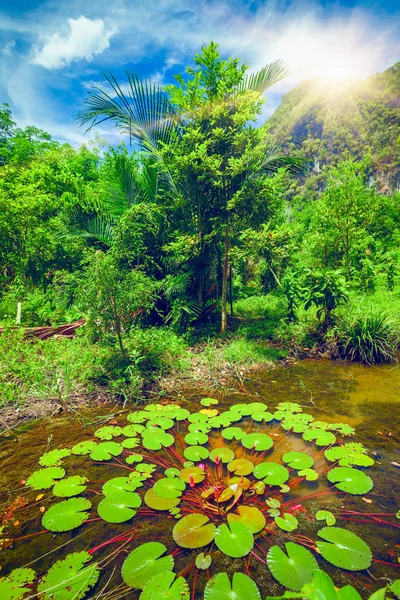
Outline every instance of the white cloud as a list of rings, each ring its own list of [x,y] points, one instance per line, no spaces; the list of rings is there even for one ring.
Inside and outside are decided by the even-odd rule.
[[[9,56],[12,54],[12,50],[13,50],[16,44],[16,42],[15,40],[11,40],[3,47],[1,51],[4,55]]]
[[[96,55],[100,54],[110,46],[110,39],[117,31],[117,27],[106,24],[103,19],[89,19],[81,15],[78,19],[68,19],[69,31],[68,35],[64,35],[59,32],[57,32],[48,37],[44,44],[40,49],[36,47],[33,52],[31,62],[49,69],[58,69],[68,65],[74,61],[82,59],[90,60]]]

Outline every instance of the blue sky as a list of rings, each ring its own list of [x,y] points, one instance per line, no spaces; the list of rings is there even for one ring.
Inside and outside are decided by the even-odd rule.
[[[265,112],[266,117],[277,107],[281,95],[303,80],[319,76],[364,78],[375,72],[383,70],[400,60],[400,11],[397,0],[384,0],[380,2],[323,1],[197,0],[53,0],[46,1],[22,0],[0,0],[0,103],[9,102],[19,126],[33,124],[49,132],[57,139],[77,145],[88,141],[89,137],[74,121],[92,85],[101,85],[104,72],[110,70],[123,82],[125,70],[131,70],[162,83],[171,83],[173,74],[181,72],[202,45],[212,40],[220,44],[221,53],[226,56],[238,56],[255,70],[278,58],[285,59],[292,75],[269,92]],[[118,141],[117,133],[108,129],[100,129],[98,133],[112,143]]]

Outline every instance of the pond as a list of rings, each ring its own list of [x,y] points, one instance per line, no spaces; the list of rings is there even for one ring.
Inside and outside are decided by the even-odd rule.
[[[351,583],[364,597],[400,577],[400,521],[395,515],[399,511],[400,437],[400,369],[389,366],[366,367],[339,361],[305,360],[292,365],[261,372],[245,380],[241,391],[226,390],[212,396],[218,403],[204,402],[208,392],[190,389],[159,408],[139,407],[113,416],[105,429],[95,414],[85,414],[86,427],[77,418],[61,417],[39,423],[0,445],[3,528],[0,577],[21,566],[34,569],[15,597],[36,597],[37,584],[45,599],[124,598],[151,600],[158,584],[168,586],[167,598],[202,598],[209,579],[219,572],[244,572],[256,582],[262,597],[282,594],[285,588],[278,582],[294,581],[294,571],[284,569],[282,557],[276,556],[276,546],[284,550],[286,542],[295,542],[293,561],[307,580],[307,559],[331,575],[337,587]],[[181,579],[153,582],[152,591],[144,586],[153,574],[172,571],[188,580],[190,594]],[[67,562],[40,579],[58,561],[78,552]],[[303,547],[314,558],[300,554]],[[57,455],[49,451],[68,448]],[[201,552],[207,558],[196,561]]]

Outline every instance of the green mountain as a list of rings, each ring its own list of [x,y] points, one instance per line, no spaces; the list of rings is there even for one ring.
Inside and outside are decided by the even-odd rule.
[[[356,159],[363,157],[367,153],[371,153],[370,183],[376,183],[382,193],[390,193],[396,189],[400,189],[400,61],[382,73],[374,75],[364,81],[350,80],[340,82],[318,79],[303,82],[284,96],[278,108],[268,121],[275,139],[288,153],[301,154],[310,160],[309,172],[298,188],[292,191],[312,196],[324,187],[324,176],[321,169],[326,165],[334,165],[348,155]]]

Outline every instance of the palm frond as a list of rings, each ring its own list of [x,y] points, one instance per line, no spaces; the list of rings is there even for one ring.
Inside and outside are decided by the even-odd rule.
[[[266,147],[261,160],[254,164],[252,168],[252,174],[269,173],[275,173],[281,168],[286,168],[291,174],[302,174],[304,171],[307,163],[307,159],[300,157],[287,156],[282,154],[278,146],[272,143]]]
[[[279,59],[267,65],[258,72],[247,74],[237,88],[239,93],[249,91],[257,92],[261,95],[265,93],[266,90],[276,83],[290,75],[290,73],[283,61]]]

